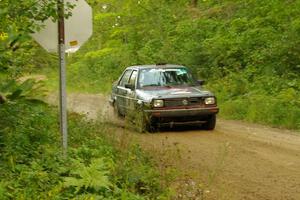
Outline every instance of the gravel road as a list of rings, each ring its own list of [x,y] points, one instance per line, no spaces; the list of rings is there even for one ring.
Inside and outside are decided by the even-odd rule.
[[[204,199],[213,199],[220,200],[224,199],[233,200],[300,200],[300,133],[281,129],[272,128],[260,125],[218,119],[215,131],[206,131],[188,127],[180,127],[176,129],[166,129],[154,134],[139,134],[131,131],[141,142],[145,146],[151,146],[156,149],[163,148],[163,145],[170,144],[177,148],[180,146],[180,157],[176,167],[183,172],[191,174],[195,180],[202,182],[205,189]],[[70,110],[81,113],[85,113],[89,119],[94,119],[98,116],[111,122],[115,120],[109,108],[106,97],[102,95],[78,94],[68,95],[68,105]],[[49,96],[49,101],[53,103],[57,102],[55,95]],[[115,123],[123,123],[119,121]]]

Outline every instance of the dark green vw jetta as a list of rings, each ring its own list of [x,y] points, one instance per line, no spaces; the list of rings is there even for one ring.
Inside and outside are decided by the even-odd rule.
[[[133,66],[126,68],[121,76],[113,85],[110,99],[110,103],[114,108],[115,112],[120,116],[134,116],[135,119],[138,118],[139,123],[137,123],[140,131],[150,131],[159,126],[192,123],[200,124],[207,130],[214,130],[216,122],[216,115],[219,110],[215,96],[210,92],[201,88],[203,81],[196,81],[186,67],[178,65],[164,64],[148,65]]]

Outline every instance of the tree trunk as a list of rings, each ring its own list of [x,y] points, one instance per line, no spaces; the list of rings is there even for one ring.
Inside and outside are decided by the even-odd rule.
[[[0,104],[4,104],[5,102],[4,96],[3,98],[0,94]]]
[[[198,0],[191,0],[191,4],[193,7],[197,7],[198,3]]]

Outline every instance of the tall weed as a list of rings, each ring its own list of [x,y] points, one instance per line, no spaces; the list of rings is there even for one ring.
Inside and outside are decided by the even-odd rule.
[[[93,197],[99,199],[138,199],[136,200],[163,198],[168,191],[166,187],[162,188],[159,183],[160,177],[151,160],[137,145],[129,146],[125,149],[118,149],[110,136],[116,129],[99,122],[94,122],[86,121],[81,115],[69,113],[69,150],[68,159],[64,159],[61,154],[60,145],[60,137],[57,116],[57,110],[44,104],[36,104],[28,102],[19,101],[13,104],[4,104],[0,106],[0,170],[0,189],[1,199],[70,199],[74,198],[85,199]]]

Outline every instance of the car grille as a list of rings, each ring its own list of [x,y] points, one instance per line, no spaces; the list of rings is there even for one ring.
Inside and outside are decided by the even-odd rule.
[[[177,99],[179,98],[175,99],[165,99],[165,107],[177,107],[194,106],[199,106],[203,105],[204,101],[201,97],[194,97],[192,98],[183,98]]]

